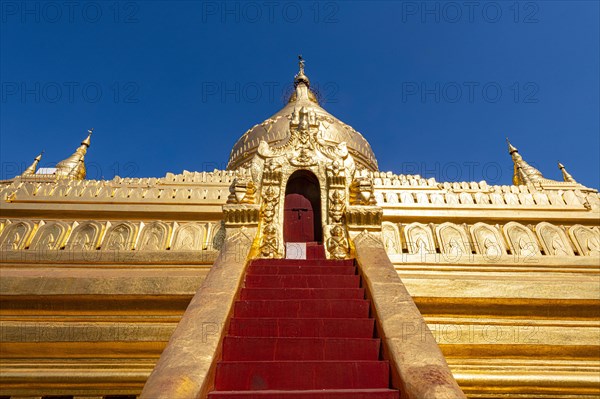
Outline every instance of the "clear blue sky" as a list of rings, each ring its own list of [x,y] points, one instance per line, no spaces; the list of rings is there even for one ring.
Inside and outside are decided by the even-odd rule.
[[[43,166],[51,166],[72,153],[91,126],[96,129],[87,158],[89,178],[121,176],[160,177],[166,173],[224,168],[232,145],[248,128],[280,110],[297,68],[296,54],[304,54],[307,74],[320,90],[327,110],[362,133],[372,145],[382,170],[423,175],[441,180],[486,180],[493,184],[510,184],[512,163],[506,149],[505,136],[509,136],[522,155],[550,178],[561,178],[555,163],[560,159],[575,178],[588,186],[599,187],[600,126],[599,7],[598,1],[476,2],[345,2],[279,1],[275,2],[167,1],[112,2],[1,1],[0,78],[1,178],[9,178],[30,163],[39,150],[46,149]]]

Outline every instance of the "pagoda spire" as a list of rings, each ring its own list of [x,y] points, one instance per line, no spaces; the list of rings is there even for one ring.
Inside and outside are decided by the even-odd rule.
[[[39,155],[35,157],[33,163],[23,172],[21,176],[30,176],[35,174],[37,170],[37,167],[42,158],[44,152],[42,149],[42,151]]]
[[[573,183],[577,183],[577,182],[572,176],[572,175],[567,172],[563,164],[559,162],[558,161],[558,166],[562,173],[563,179],[566,182]]]
[[[294,82],[295,86],[297,86],[301,83],[303,83],[308,87],[310,87],[310,81],[308,77],[306,76],[304,71],[305,65],[305,61],[302,56],[303,55],[298,55],[299,72],[295,75]]]
[[[314,92],[310,88],[310,80],[306,75],[304,70],[305,66],[305,61],[302,55],[298,55],[298,63],[299,69],[298,73],[294,76],[294,90],[291,95],[288,101],[289,103],[296,102],[302,102],[305,100],[307,100],[318,105],[319,103],[318,99]]]
[[[545,179],[539,170],[529,165],[522,157],[519,153],[517,148],[513,146],[510,142],[508,138],[506,138],[508,146],[509,153],[511,156],[514,164],[513,183],[515,185],[525,185],[534,183],[539,181]]]
[[[56,165],[56,174],[63,177],[66,177],[77,180],[83,180],[86,176],[86,170],[84,161],[87,150],[91,143],[91,136],[93,132],[93,128],[88,131],[88,135],[81,143],[77,150],[69,157],[63,160]]]

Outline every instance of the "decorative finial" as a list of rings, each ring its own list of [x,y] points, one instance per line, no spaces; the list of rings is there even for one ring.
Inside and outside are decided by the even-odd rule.
[[[33,175],[36,173],[37,167],[42,158],[44,151],[43,149],[39,155],[35,157],[33,162],[22,174],[22,176],[28,176]]]
[[[558,161],[558,166],[561,171],[563,176],[563,180],[566,182],[574,183],[578,183],[577,182],[566,170],[564,166],[564,165],[559,162]]]
[[[539,170],[528,164],[518,152],[517,148],[513,146],[507,138],[508,149],[514,163],[513,182],[514,185],[520,185],[531,184],[539,181],[543,179],[547,180],[542,175]]]
[[[309,86],[310,84],[309,78],[306,76],[304,71],[305,65],[305,61],[302,56],[303,55],[298,55],[299,72],[295,75],[294,83],[296,87],[299,83],[303,83]]]
[[[63,160],[56,165],[56,174],[60,177],[66,177],[78,180],[81,180],[85,179],[86,173],[86,169],[84,159],[91,142],[91,136],[93,132],[93,129],[88,130],[88,135],[81,143],[78,149],[69,157]]]
[[[509,154],[513,154],[514,152],[518,152],[517,148],[512,145],[509,140],[507,136],[506,138],[506,141],[508,146],[509,152]]]
[[[88,130],[88,136],[80,143],[83,145],[85,145],[89,147],[91,143],[91,136],[93,133],[94,128],[92,128]]]

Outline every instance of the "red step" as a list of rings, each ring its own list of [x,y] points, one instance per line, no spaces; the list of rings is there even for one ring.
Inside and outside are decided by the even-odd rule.
[[[355,264],[354,260],[333,260],[321,259],[309,260],[287,259],[258,259],[252,261],[249,265],[266,266],[329,266],[333,267],[340,266],[354,266]]]
[[[332,289],[318,288],[243,288],[240,295],[240,300],[275,299],[365,299],[365,290],[362,288],[336,288]]]
[[[364,318],[299,318],[295,319],[285,318],[243,318],[233,317],[230,322],[229,331],[229,335],[240,336],[263,337],[337,337],[360,338],[372,338],[374,331],[374,319]]]
[[[389,363],[380,359],[380,340],[374,338],[374,319],[369,318],[370,302],[365,299],[365,289],[360,287],[361,280],[353,260],[339,261],[325,259],[323,246],[307,242],[307,260],[255,260],[249,265],[239,300],[236,301],[228,332],[224,337],[222,349],[222,360],[217,363],[215,374],[215,391],[208,394],[210,399],[399,399],[399,391],[390,389],[390,372]]]
[[[306,252],[306,256],[308,260],[325,259],[325,253],[324,246],[316,243],[307,243]]]
[[[293,391],[272,390],[266,391],[217,391],[209,394],[209,399],[399,399],[399,393],[397,390],[383,389],[355,389],[351,390],[341,389],[333,390],[315,390]]]
[[[356,274],[356,266],[319,266],[295,265],[281,266],[251,265],[248,270],[247,274],[249,275],[253,274],[272,275],[276,274],[287,275],[291,274],[304,275],[337,275],[346,274],[351,275]]]
[[[362,389],[389,388],[389,365],[387,361],[244,361],[222,361],[217,364],[215,383],[215,390],[277,390],[342,389]]]
[[[249,288],[256,288],[260,287],[269,288],[359,288],[360,280],[358,275],[264,275],[248,274],[245,280],[245,286]]]
[[[369,302],[365,300],[347,300],[320,299],[316,300],[246,300],[236,301],[233,314],[237,317],[264,317],[271,318],[275,317],[284,318],[316,318],[320,317],[329,318],[365,318],[369,317]]]
[[[243,361],[252,360],[257,361],[276,360],[296,360],[300,361],[309,360],[378,360],[380,339],[354,338],[299,338],[277,337],[249,337],[225,336],[223,346],[223,361]]]

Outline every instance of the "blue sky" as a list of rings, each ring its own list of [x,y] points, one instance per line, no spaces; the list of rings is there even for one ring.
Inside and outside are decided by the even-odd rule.
[[[325,109],[362,133],[372,145],[381,170],[425,175],[440,180],[486,180],[492,184],[510,184],[512,164],[504,140],[507,135],[524,157],[548,178],[561,179],[556,163],[559,159],[576,179],[589,186],[599,187],[600,126],[599,3],[595,1],[481,1],[477,2],[399,1],[373,2],[302,1],[248,2],[194,1],[73,1],[0,1],[0,135],[1,178],[9,178],[27,166],[40,150],[45,149],[43,166],[51,166],[72,153],[91,126],[96,129],[87,158],[89,178],[121,176],[160,177],[166,173],[224,168],[233,144],[248,128],[280,110],[297,68],[296,54],[304,54],[307,75],[320,92]]]

